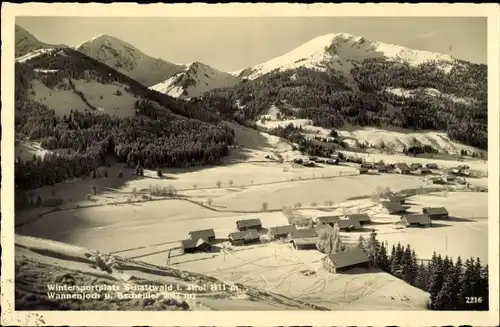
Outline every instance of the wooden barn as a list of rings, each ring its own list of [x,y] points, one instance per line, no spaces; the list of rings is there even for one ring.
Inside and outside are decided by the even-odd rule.
[[[283,225],[285,226],[280,226],[272,227],[269,229],[269,233],[272,239],[278,239],[287,238],[290,234],[296,230],[296,226],[294,225]]]
[[[348,232],[356,230],[361,229],[361,225],[359,221],[355,220],[347,219],[342,219],[337,222],[337,223],[341,231],[345,231]]]
[[[403,213],[407,211],[407,207],[403,206],[400,202],[387,201],[380,202],[389,213],[390,214],[399,214]]]
[[[308,228],[304,229],[299,229],[293,230],[290,234],[293,239],[298,238],[313,238],[318,236],[318,234],[315,228]]]
[[[435,170],[439,169],[438,165],[435,163],[428,163],[427,165],[426,163],[426,168],[430,169],[434,169]]]
[[[368,269],[370,266],[369,260],[364,251],[358,248],[355,248],[350,250],[333,254],[327,256],[322,259],[323,263],[323,267],[328,271],[332,273],[341,273],[349,270],[355,268],[364,268]]]
[[[260,241],[260,233],[257,231],[252,229],[250,230],[243,231],[231,233],[228,237],[232,245],[242,245],[246,244],[259,243]]]
[[[198,230],[192,231],[188,233],[190,240],[197,240],[201,238],[211,242],[215,240],[215,233],[213,229],[205,229],[203,230]]]
[[[299,250],[309,250],[316,249],[317,237],[305,237],[303,238],[295,238],[291,240],[292,245],[294,249]]]
[[[409,214],[411,215],[406,215],[401,217],[401,220],[403,224],[407,227],[428,227],[432,226],[432,222],[429,216],[425,214]]]
[[[334,224],[342,218],[339,216],[320,216],[316,218],[316,224],[328,224],[332,226],[332,228]]]
[[[236,221],[236,226],[238,231],[243,231],[252,229],[258,231],[262,229],[262,223],[260,219],[243,219],[245,220],[240,220]]]
[[[388,167],[384,165],[380,165],[376,166],[376,168],[377,172],[381,173],[385,173],[389,171]]]
[[[351,214],[347,215],[348,219],[355,221],[358,221],[360,225],[364,225],[372,223],[371,222],[371,220],[368,214],[364,213],[362,214]]]
[[[432,172],[429,168],[425,167],[421,167],[419,170],[421,175],[427,175],[432,173]]]
[[[369,169],[364,167],[359,167],[358,170],[360,174],[365,174],[369,172]]]
[[[410,169],[413,171],[415,171],[423,167],[424,166],[420,163],[413,163],[410,165]]]
[[[205,239],[201,238],[197,239],[193,239],[183,240],[181,242],[181,249],[182,249],[184,253],[206,252],[207,252],[211,250],[211,245],[209,241]]]
[[[395,172],[401,174],[409,174],[411,170],[409,166],[405,163],[397,163],[395,166]]]
[[[446,220],[449,218],[449,214],[445,207],[424,207],[422,210],[423,213],[428,215],[429,216],[431,220]]]
[[[364,162],[359,166],[362,168],[370,169],[374,169],[375,168],[373,163],[368,162]]]

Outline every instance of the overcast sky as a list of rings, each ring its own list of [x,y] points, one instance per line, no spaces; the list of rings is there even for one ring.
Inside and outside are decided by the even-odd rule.
[[[474,17],[448,17],[442,18],[410,17],[276,17],[245,17],[225,18],[209,17],[167,18],[145,17],[126,18],[120,17],[16,17],[16,23],[26,29],[40,40],[47,43],[75,45],[98,34],[108,34],[128,42],[147,54],[174,63],[202,62],[224,71],[234,71],[258,64],[283,54],[317,36],[332,33],[344,32],[371,40],[401,45],[409,48],[450,54],[457,58],[479,63],[487,63],[487,27],[486,18]]]

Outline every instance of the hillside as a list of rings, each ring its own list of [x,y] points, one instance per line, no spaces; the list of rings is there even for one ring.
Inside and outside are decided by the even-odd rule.
[[[51,45],[43,42],[39,40],[33,35],[23,28],[18,25],[15,25],[15,57],[17,58],[23,56],[36,50],[47,48],[60,47],[66,47],[62,45]]]
[[[245,81],[231,88],[218,89],[205,93],[202,101],[207,106],[243,123],[260,119],[274,105],[279,111],[279,119],[309,119],[314,126],[332,129],[341,129],[346,126],[369,126],[383,129],[394,127],[417,131],[431,130],[445,132],[454,141],[482,149],[487,149],[487,66],[470,63],[445,55],[409,49],[400,46],[385,44],[342,33],[321,36],[281,56],[262,64],[237,72]]]
[[[154,58],[142,52],[131,44],[112,36],[101,34],[73,47],[77,50],[107,65],[147,86],[151,86],[163,81],[180,72],[185,68],[181,65],[177,65],[157,58]]]
[[[96,251],[38,238],[16,235],[15,240],[15,292],[16,310],[178,310],[327,310],[321,307],[236,283],[229,284],[215,278],[200,274],[158,266],[116,256],[103,254]],[[105,294],[111,295],[114,299],[105,301],[97,299],[87,300],[75,299],[56,299],[58,297],[70,294],[79,294],[83,292],[104,298]],[[74,291],[49,290],[47,285],[57,285],[61,287],[88,287],[92,285],[115,290],[93,290],[85,289]],[[134,298],[119,299],[119,293],[127,295],[134,294]],[[142,295],[146,298],[148,294],[157,295],[156,299],[137,298]],[[173,290],[163,289],[166,285],[172,285]],[[211,284],[221,288],[217,290],[210,289]],[[146,290],[146,287],[158,287],[154,290]],[[193,290],[196,286],[203,289]]]
[[[186,66],[185,70],[177,74],[166,80],[151,87],[150,88],[159,92],[167,94],[173,97],[184,98],[196,97],[210,90],[217,88],[231,87],[241,81],[241,79],[228,73],[222,72],[202,63],[195,62]]]
[[[15,83],[16,105],[15,109],[17,138],[38,142],[43,150],[53,150],[44,154],[43,159],[25,160],[18,158],[16,166],[16,183],[23,189],[51,185],[68,179],[87,175],[101,165],[108,165],[112,162],[122,162],[132,167],[138,165],[148,168],[165,167],[182,167],[215,163],[228,153],[228,145],[233,143],[234,132],[222,124],[218,117],[196,104],[191,104],[151,90],[136,81],[93,59],[72,48],[38,51],[23,62],[17,62],[15,68]]]

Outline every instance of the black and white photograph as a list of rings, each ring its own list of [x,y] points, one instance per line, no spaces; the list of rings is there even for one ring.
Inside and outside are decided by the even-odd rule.
[[[498,131],[488,134],[488,114],[498,117],[498,99],[487,98],[493,59],[498,80],[498,58],[489,57],[490,42],[498,42],[498,16],[489,16],[481,5],[471,5],[471,15],[439,16],[348,16],[325,8],[325,15],[310,15],[303,5],[303,15],[217,15],[214,8],[231,5],[199,5],[199,15],[141,15],[137,4],[137,14],[128,6],[128,16],[56,12],[11,14],[9,41],[2,30],[2,56],[10,50],[8,65],[12,67],[2,94],[3,211],[12,208],[10,224],[2,225],[2,248],[7,241],[13,254],[11,315],[40,311],[145,311],[206,311],[276,311],[285,316],[294,311],[373,311],[401,313],[408,325],[417,324],[412,312],[446,312],[451,318],[466,311],[494,325],[498,309],[498,205],[489,200],[489,182],[498,196]],[[267,5],[245,5],[250,9],[266,11]],[[495,41],[488,37],[492,26],[497,28]],[[488,151],[493,151],[493,164],[489,166]],[[4,170],[14,160],[13,171]],[[213,15],[202,14],[206,6]],[[45,325],[42,312],[38,324]],[[10,227],[8,240],[3,235]]]

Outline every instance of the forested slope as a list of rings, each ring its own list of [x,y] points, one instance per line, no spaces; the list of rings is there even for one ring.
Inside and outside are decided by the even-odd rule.
[[[352,125],[381,127],[392,126],[418,130],[432,129],[446,131],[451,138],[459,142],[487,150],[487,66],[456,60],[449,72],[436,68],[437,63],[430,61],[417,66],[380,59],[367,59],[359,63],[352,62],[353,67],[348,74],[332,69],[323,71],[301,67],[283,71],[275,71],[253,80],[245,81],[231,88],[213,90],[203,95],[203,100],[198,100],[205,105],[241,122],[248,122],[256,119],[272,105],[276,105],[283,114],[299,118],[311,119],[314,125],[329,128],[340,128],[347,123]]]
[[[41,142],[42,147],[53,150],[45,155],[43,159],[36,157],[31,160],[23,161],[18,158],[16,162],[16,184],[23,189],[39,187],[86,175],[101,165],[107,164],[110,157],[117,161],[126,163],[130,166],[140,165],[150,169],[161,166],[182,167],[189,165],[217,163],[221,157],[228,154],[228,145],[233,143],[234,132],[221,124],[218,116],[205,110],[201,105],[189,104],[151,90],[130,78],[95,60],[71,49],[53,49],[34,57],[24,63],[16,63],[15,71],[15,93],[16,99],[15,110],[17,135]],[[122,118],[99,112],[89,104],[89,111],[85,112],[74,110],[68,102],[67,114],[59,115],[51,108],[33,99],[33,84],[39,81],[56,93],[61,89],[71,90],[87,103],[85,88],[75,89],[76,81],[106,85],[116,83],[126,86],[126,92],[134,95],[137,99],[134,104],[135,114]]]

